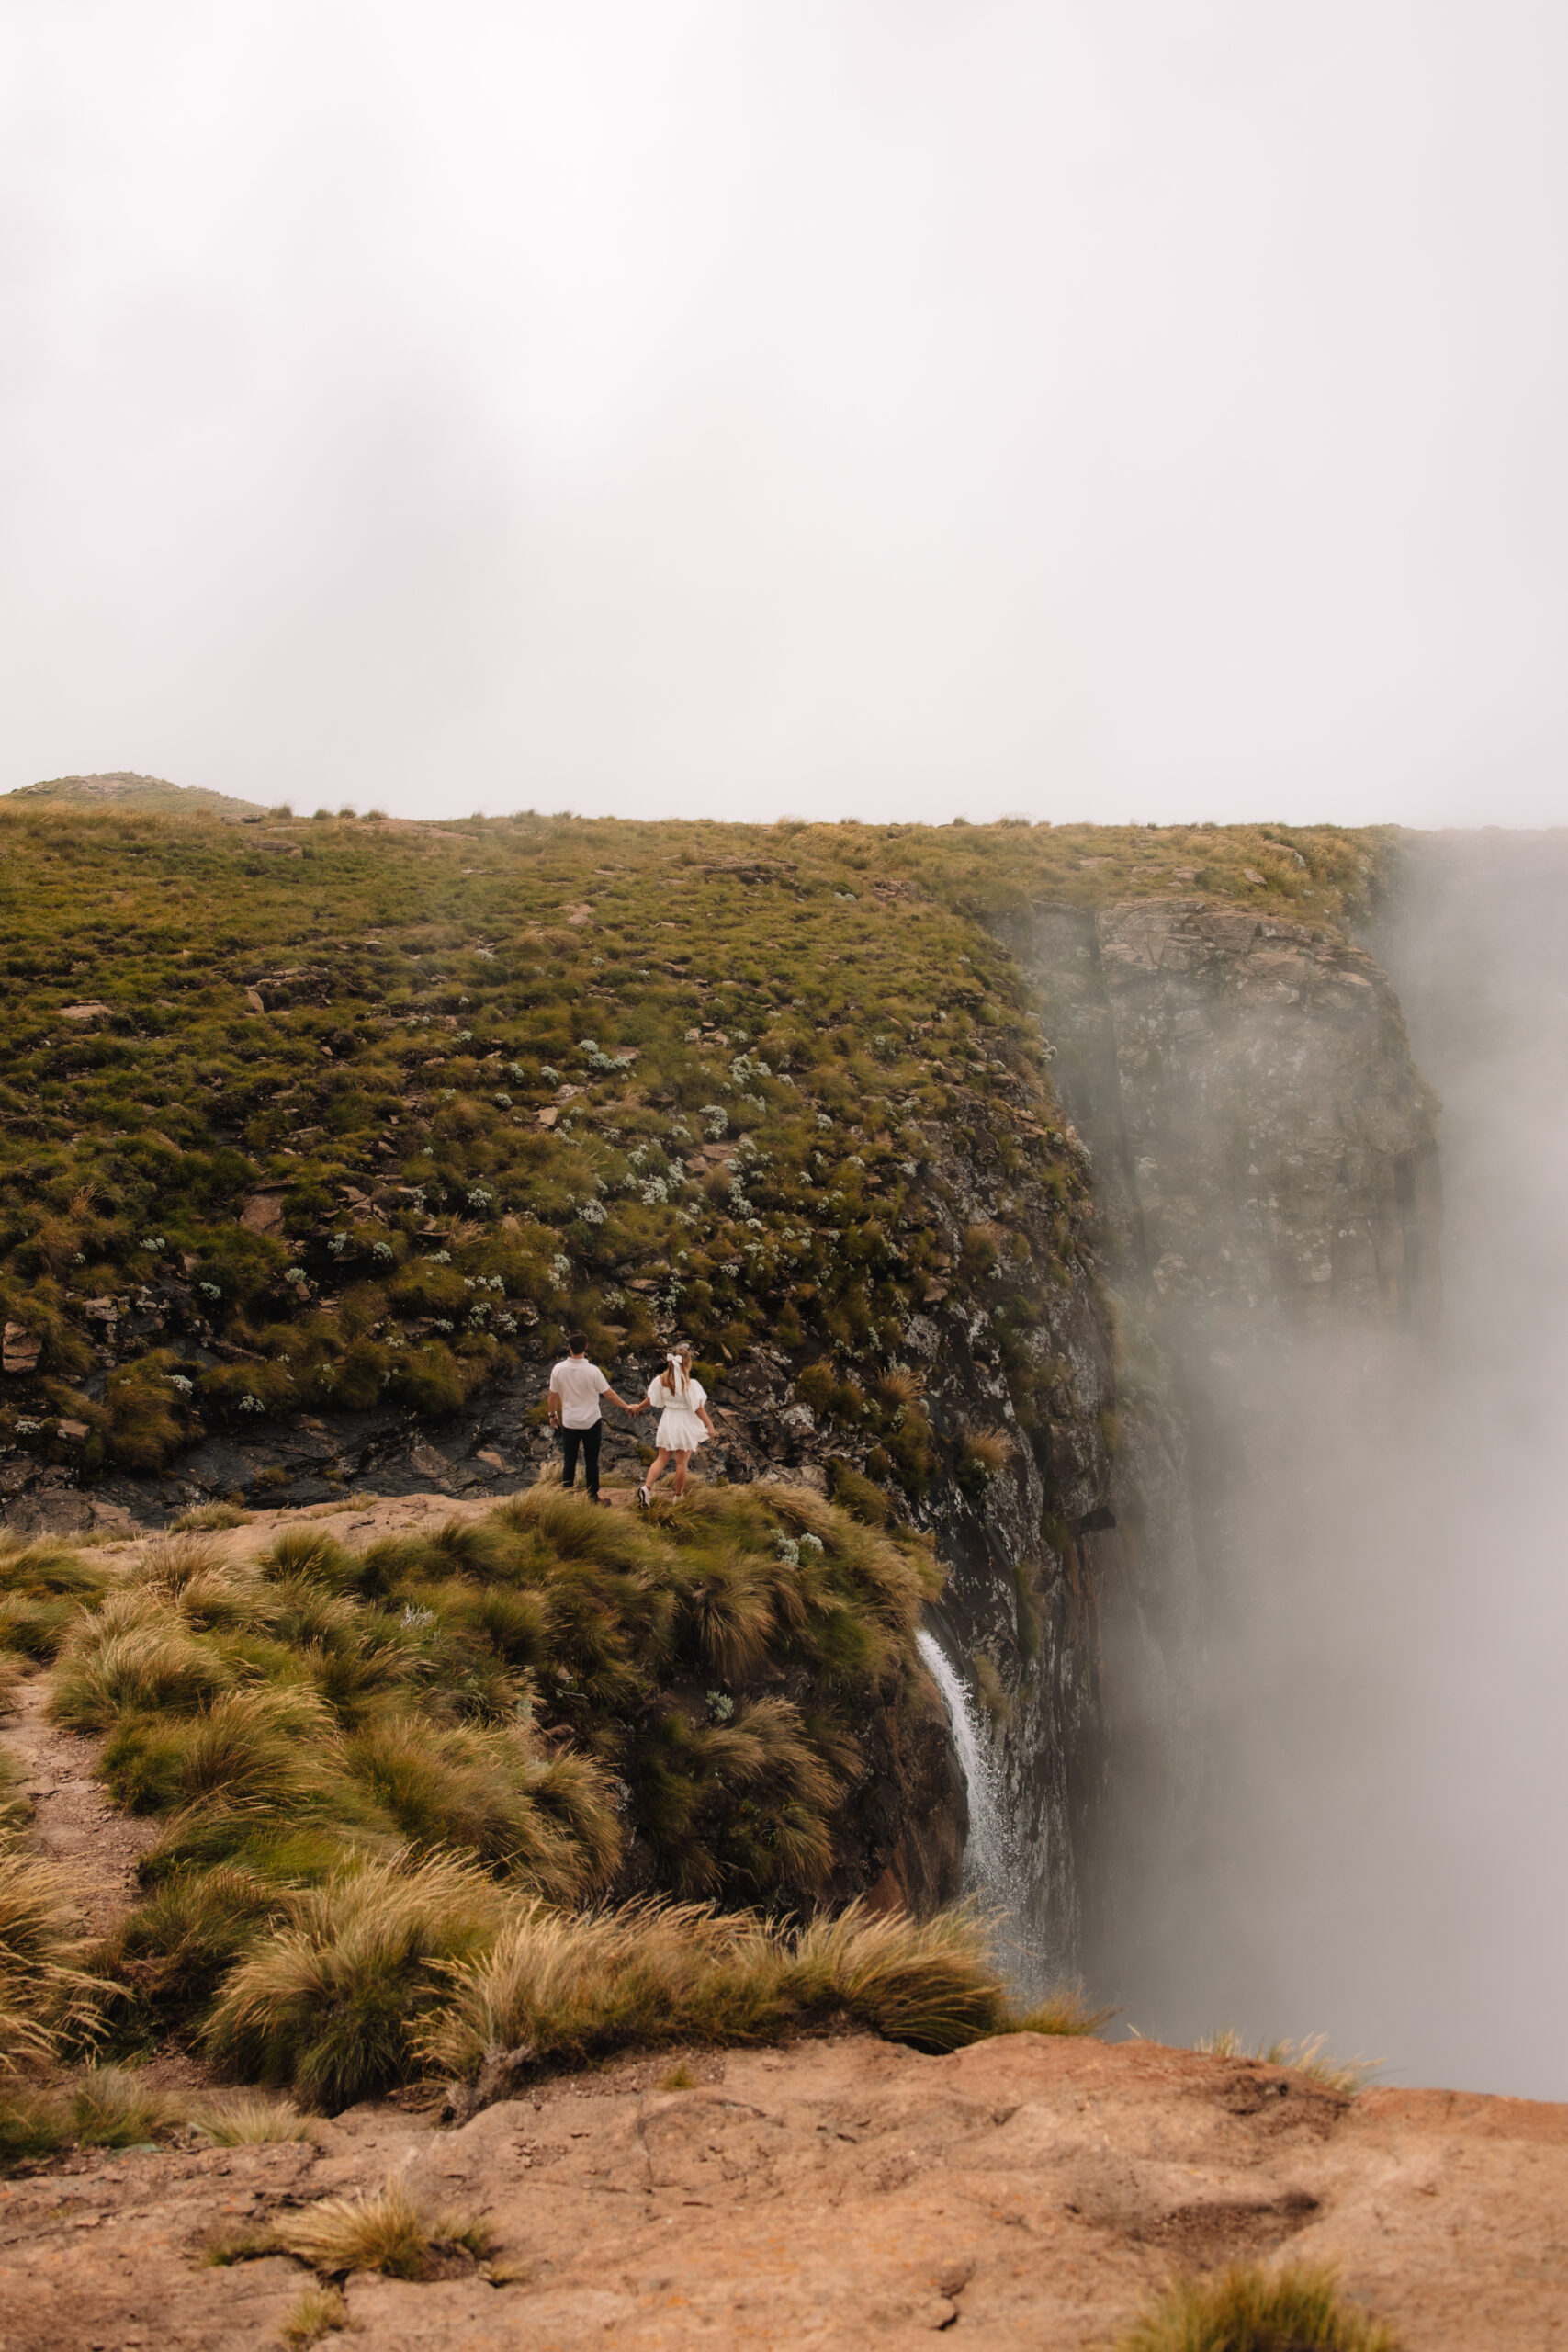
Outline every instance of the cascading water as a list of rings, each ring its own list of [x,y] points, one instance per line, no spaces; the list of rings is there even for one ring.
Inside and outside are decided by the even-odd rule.
[[[923,1628],[916,1634],[919,1651],[944,1702],[954,1748],[967,1785],[969,1827],[964,1858],[964,1890],[1013,1921],[1017,1907],[1016,1878],[1003,1790],[991,1740],[976,1718],[960,1676],[932,1634]]]

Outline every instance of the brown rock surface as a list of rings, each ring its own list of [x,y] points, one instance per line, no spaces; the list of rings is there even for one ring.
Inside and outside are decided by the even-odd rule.
[[[0,1744],[18,1769],[18,1786],[32,1809],[29,1835],[33,1843],[51,1860],[72,1868],[85,1920],[94,1935],[107,1934],[130,1908],[136,1895],[136,1865],[157,1836],[158,1824],[115,1810],[94,1774],[103,1742],[58,1729],[44,1715],[48,1681],[39,1676],[18,1684],[11,1698],[11,1712],[0,1725]],[[4,2333],[0,2331],[0,2352],[6,2352]]]
[[[1408,2352],[1535,2351],[1568,2338],[1568,2108],[1435,2092],[1382,2090],[1351,2101],[1275,2067],[1153,2046],[1002,2038],[941,2060],[857,2037],[690,2061],[695,2086],[665,2092],[671,2054],[546,2084],[450,2132],[389,2107],[365,2107],[313,2127],[314,2145],[130,2153],[0,2187],[0,2344],[6,2352],[85,2352],[90,2346],[268,2346],[307,2274],[281,2257],[203,2268],[201,2247],[321,2196],[377,2187],[393,2170],[430,2204],[489,2211],[503,2285],[474,2268],[422,2285],[356,2277],[347,2286],[354,2327],[380,2352],[662,2351],[708,2343],[843,2352],[869,2344],[912,2346],[945,2330],[995,2352],[1104,2346],[1150,2289],[1175,2270],[1281,2249],[1337,2264],[1347,2292],[1392,2321]]]

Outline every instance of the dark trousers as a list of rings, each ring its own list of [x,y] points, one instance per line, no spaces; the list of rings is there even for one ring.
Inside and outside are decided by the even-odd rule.
[[[586,1429],[561,1428],[563,1461],[561,1486],[569,1489],[574,1487],[580,1445],[582,1453],[587,1493],[596,1500],[599,1491],[599,1462],[603,1423],[601,1419]]]

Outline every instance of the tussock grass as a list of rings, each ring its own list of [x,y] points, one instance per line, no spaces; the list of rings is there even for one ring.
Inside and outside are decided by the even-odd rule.
[[[0,2076],[14,2075],[28,2064],[52,2056],[63,2041],[96,2032],[98,1999],[107,1987],[84,1966],[88,1952],[71,1877],[61,1867],[18,1849],[0,1848]]]
[[[1295,2071],[1327,2088],[1353,2096],[1369,2086],[1387,2062],[1358,2056],[1348,2060],[1337,2060],[1325,2052],[1326,2037],[1321,2034],[1296,2041],[1284,2037],[1248,2047],[1247,2038],[1235,2028],[1223,2028],[1192,2045],[1202,2053],[1223,2057],[1242,2057]]]
[[[793,1996],[809,2012],[837,2011],[886,2037],[929,2052],[949,2052],[998,2030],[1009,2020],[1010,2007],[1004,1981],[995,1967],[985,1934],[974,1918],[959,1909],[919,1922],[897,1913],[872,1914],[856,1903],[833,1918],[815,1921],[796,1937],[790,1974]]]
[[[925,2050],[946,2051],[997,2030],[1009,2018],[1007,1997],[976,1921],[961,1913],[919,1923],[901,1915],[872,1915],[855,1904],[836,1919],[795,1928],[696,1905],[638,1903],[597,1915],[566,1917],[535,1904],[517,1913],[484,1954],[450,1969],[447,1997],[422,2021],[415,2038],[426,2065],[470,2078],[498,2052],[542,2064],[579,2063],[619,2048],[694,2041],[728,2043],[764,2041],[788,2030],[838,2016]]]
[[[41,1661],[53,1657],[84,1611],[102,1595],[107,1581],[105,1572],[72,1547],[47,1538],[24,1544],[0,1538],[0,1649]]]
[[[1083,2039],[1096,2035],[1117,2014],[1113,2007],[1096,2006],[1088,1999],[1081,1984],[1058,1985],[1016,2020],[1016,2030]]]
[[[124,2148],[151,2143],[158,2132],[185,2119],[183,2103],[146,2084],[133,2068],[89,2065],[72,2080],[64,2095],[64,2110],[71,2136],[82,2144],[109,2148]]]
[[[206,2008],[222,1978],[266,1928],[283,1917],[286,1896],[280,1883],[251,1869],[221,1864],[209,1870],[172,1869],[98,1947],[97,1963],[109,1982],[105,2008],[111,2028],[130,2041],[175,2030]]]
[[[998,2030],[1089,2032],[1100,2020],[1071,2002],[1021,2017],[1012,2009],[981,1922],[966,1912],[919,1921],[852,1905],[837,1917],[797,1926],[695,1904],[648,1899],[588,1913],[564,1913],[536,1896],[508,1896],[469,1866],[430,1860],[394,1871],[375,1864],[298,1902],[292,1925],[275,1933],[235,1970],[217,2004],[208,2033],[213,2053],[254,2076],[289,2085],[306,2103],[339,2109],[421,2070],[472,2081],[488,2068],[573,2065],[629,2047],[757,2042],[838,2018],[928,2052],[946,2052]]]
[[[230,2146],[306,2142],[310,2137],[309,2122],[290,2102],[237,2094],[215,2102],[199,2106],[191,2118],[216,2144]]]
[[[1117,2352],[1397,2352],[1396,2338],[1386,2325],[1342,2301],[1333,2272],[1320,2267],[1295,2266],[1270,2273],[1253,2267],[1234,2267],[1206,2278],[1179,2282],[1164,2294],[1118,2339]]]
[[[123,2149],[146,2145],[189,2120],[188,2102],[153,2087],[134,2069],[91,2063],[44,2084],[11,2078],[0,2083],[0,2166],[39,2160],[72,2146]]]
[[[13,2078],[0,2077],[0,2170],[48,2158],[67,2145],[71,2136],[66,2117],[59,2100],[40,2091],[15,2085]]]
[[[394,2174],[379,2191],[354,2198],[329,2198],[277,2224],[276,2244],[328,2277],[342,2277],[357,2270],[377,2271],[392,2278],[415,2280],[430,2277],[444,2256],[458,2252],[481,2260],[494,2244],[491,2233],[480,2218],[427,2210],[412,2198],[405,2184]]]
[[[279,2338],[288,2352],[306,2352],[329,2334],[345,2329],[349,2324],[349,2308],[341,2291],[331,2286],[308,2289],[299,2296],[285,2318]]]
[[[49,1707],[50,1718],[64,1728],[84,1733],[107,1731],[122,1713],[152,1713],[163,1708],[180,1712],[211,1702],[231,1686],[233,1677],[220,1657],[173,1625],[146,1621],[111,1627],[97,1620],[96,1639],[67,1658],[54,1678]]]
[[[412,2068],[415,2029],[448,1981],[447,1973],[490,1946],[506,1917],[506,1898],[495,1882],[474,1865],[449,1857],[396,1865],[375,1863],[347,1869],[323,1887],[299,1892],[289,1898],[287,1925],[272,1932],[229,1976],[211,2011],[205,2032],[209,2049],[249,2079],[290,2086],[304,2102],[335,2111],[405,2080]]]
[[[177,1516],[170,1523],[170,1532],[175,1533],[229,1530],[253,1524],[253,1514],[239,1506],[220,1502],[195,1507]]]
[[[913,1633],[941,1573],[920,1539],[865,1527],[802,1487],[701,1491],[666,1530],[536,1488],[486,1518],[352,1553],[323,1526],[294,1528],[253,1562],[225,1561],[197,1537],[155,1544],[67,1640],[51,1684],[51,1714],[72,1727],[107,1732],[101,1770],[120,1804],[162,1817],[161,1838],[141,1866],[152,1903],[116,1938],[120,2026],[175,2022],[182,1996],[199,2006],[277,1907],[266,1892],[337,1880],[348,1854],[400,1870],[404,1855],[467,1855],[503,1883],[570,1905],[602,1895],[621,1861],[628,1828],[644,1842],[658,1884],[684,1896],[813,1905],[834,1880],[865,1772],[864,1731],[876,1713],[920,1703]],[[201,1874],[226,1871],[217,1905],[202,1899]]]
[[[1017,2025],[978,1923],[966,1915],[921,1923],[850,1910],[790,1927],[788,1908],[816,1914],[853,1829],[871,1719],[922,1702],[912,1636],[941,1577],[928,1545],[907,1531],[866,1525],[802,1487],[700,1489],[667,1526],[594,1510],[557,1490],[533,1489],[479,1521],[350,1552],[323,1526],[295,1528],[254,1561],[224,1561],[197,1537],[157,1544],[71,1633],[53,1674],[55,1719],[107,1731],[100,1769],[120,1804],[161,1817],[160,1838],[141,1866],[148,1894],[103,1947],[106,2017],[118,2052],[171,2030],[193,2035],[243,2079],[288,2088],[304,2106],[335,2110],[434,2065],[476,2075],[495,2048],[561,2064],[635,2042],[749,2041],[836,2016],[933,2051]],[[618,1908],[604,1903],[631,1828],[662,1893]],[[1087,2031],[1096,2020],[1068,2001],[1032,2026]],[[772,1918],[731,1907],[761,1894],[774,1905]]]

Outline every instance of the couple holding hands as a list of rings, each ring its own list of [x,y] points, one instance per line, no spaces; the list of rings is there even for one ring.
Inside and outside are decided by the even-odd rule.
[[[561,1432],[563,1452],[562,1487],[574,1487],[579,1451],[582,1453],[588,1497],[592,1502],[599,1502],[599,1459],[603,1424],[599,1398],[605,1396],[634,1419],[649,1408],[660,1411],[656,1457],[637,1494],[639,1508],[648,1509],[651,1491],[672,1457],[675,1464],[674,1494],[684,1492],[690,1454],[716,1434],[707,1409],[706,1393],[693,1375],[691,1346],[682,1342],[670,1350],[663,1370],[652,1379],[643,1400],[630,1405],[615,1392],[601,1369],[587,1359],[587,1338],[577,1332],[568,1336],[569,1354],[551,1372],[548,1402],[550,1425]]]

